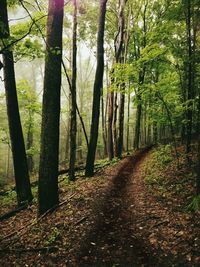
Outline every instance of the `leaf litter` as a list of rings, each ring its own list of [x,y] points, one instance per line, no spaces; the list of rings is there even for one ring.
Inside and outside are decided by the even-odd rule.
[[[192,194],[191,180],[187,183],[183,183],[182,190],[176,193],[173,186],[169,187],[161,197],[158,184],[149,185],[145,178],[147,165],[151,166],[152,152],[141,152],[133,156],[127,157],[114,166],[107,167],[92,178],[86,179],[77,179],[75,183],[67,184],[63,183],[60,195],[60,202],[65,204],[59,206],[55,211],[38,220],[36,216],[36,205],[32,206],[28,209],[1,223],[0,246],[0,266],[93,266],[109,267],[118,266],[124,267],[145,266],[200,266],[200,236],[199,213],[190,213],[185,210],[186,203]],[[172,166],[160,173],[168,185],[172,185],[184,178],[184,173],[177,173]]]

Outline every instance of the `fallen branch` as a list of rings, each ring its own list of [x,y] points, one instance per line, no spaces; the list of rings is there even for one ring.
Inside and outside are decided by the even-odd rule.
[[[58,251],[60,249],[57,247],[40,247],[42,248],[37,248],[17,249],[19,248],[13,249],[8,248],[2,249],[0,249],[0,253],[28,253],[32,252],[30,253],[36,252],[49,253],[53,253]]]
[[[80,224],[88,218],[88,216],[86,216],[82,218],[75,223],[75,227],[76,226]]]
[[[151,228],[154,228],[160,226],[164,224],[168,224],[169,222],[169,220],[166,220],[162,221],[153,225]]]
[[[106,164],[101,164],[97,163],[95,164],[95,168],[96,172],[105,167],[110,165],[111,163],[109,162],[104,163]],[[16,189],[16,187],[14,186],[12,187],[8,190],[2,191],[0,191],[0,196],[5,196],[7,195]],[[65,174],[67,174],[69,172],[69,168],[65,169],[62,169],[58,171],[58,176]],[[85,170],[85,166],[84,165],[80,165],[80,166],[75,167],[75,170],[76,172]],[[38,181],[36,180],[31,183],[31,187],[34,187],[38,185]],[[59,181],[60,182],[64,181],[63,180]]]
[[[28,206],[28,204],[25,204],[25,205],[18,207],[15,209],[4,214],[5,215],[0,216],[0,222],[2,222],[2,221],[11,217],[15,215],[19,212],[27,208]]]
[[[14,238],[18,238],[25,234],[31,227],[38,223],[51,212],[58,208],[59,207],[65,204],[66,203],[76,195],[77,194],[76,192],[73,194],[68,198],[64,201],[59,204],[51,209],[50,209],[44,213],[44,214],[39,217],[34,219],[31,224],[27,224],[23,226],[23,227],[18,230],[11,233],[6,236],[3,237],[0,241],[1,243],[4,239],[5,240],[15,235],[17,236]],[[27,229],[23,232],[22,232],[25,227]],[[9,244],[10,246],[10,243]]]

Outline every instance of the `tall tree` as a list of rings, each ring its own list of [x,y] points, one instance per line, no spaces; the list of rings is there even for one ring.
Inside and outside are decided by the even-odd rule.
[[[193,108],[192,101],[194,97],[194,93],[193,66],[193,50],[192,46],[193,41],[192,34],[192,24],[191,19],[192,21],[192,16],[191,11],[192,13],[192,7],[191,2],[192,1],[188,0],[186,2],[186,18],[187,38],[188,55],[187,64],[187,81],[188,79],[187,88],[187,103],[188,101],[187,108],[187,136],[186,151],[188,159],[189,159],[189,154],[191,150],[192,128],[193,122]]]
[[[31,202],[32,196],[29,176],[26,155],[25,147],[22,129],[20,118],[16,87],[14,64],[13,54],[11,50],[5,49],[3,53],[4,82],[5,86],[6,96],[7,110],[9,127],[11,143],[13,158],[15,177],[17,197],[18,205],[21,205],[25,202]],[[2,0],[0,3],[0,20],[3,24],[3,27],[0,27],[0,35],[1,39],[8,39],[10,36],[9,26],[8,21],[7,2],[6,0]]]
[[[118,97],[118,93],[116,92],[110,92],[108,96],[109,101],[108,104],[109,108],[108,125],[109,123],[108,130],[108,153],[110,161],[114,156],[119,156],[120,158],[123,145],[123,133],[124,113],[124,104],[125,96],[123,93],[123,97],[120,93],[120,97],[119,120],[119,138],[117,138],[117,123]],[[121,58],[124,48],[124,31],[125,25],[124,10],[127,0],[120,0],[117,4],[118,9],[117,20],[117,33],[114,40],[115,56],[113,61],[116,63],[122,62]],[[115,84],[115,78],[114,67],[111,72],[111,73],[113,77],[111,77],[111,84]],[[117,84],[118,88],[121,84]]]
[[[93,101],[92,116],[92,120],[90,132],[90,138],[87,157],[85,175],[88,176],[92,176],[94,172],[94,165],[96,149],[98,136],[99,120],[100,108],[100,104],[101,92],[103,84],[104,62],[104,36],[105,22],[106,8],[107,0],[100,0],[100,4],[99,21],[98,26],[97,47],[97,64],[94,84],[93,93]]]
[[[112,129],[113,119],[113,111],[114,107],[113,109],[114,101],[114,92],[110,92],[108,96],[108,132],[107,137],[108,135],[107,148],[109,160],[112,160],[114,156],[113,139],[113,133]]]
[[[124,81],[122,81],[120,85],[121,89],[120,92],[119,111],[119,129],[118,140],[117,157],[120,158],[121,158],[123,150],[124,129],[124,119],[125,99],[125,87],[126,85]],[[121,36],[122,40],[122,44],[121,55],[120,63],[122,64],[126,63],[126,57],[127,59],[129,37],[128,26],[125,30],[125,11],[124,11],[127,0],[122,0],[121,3],[119,17],[120,15],[119,23],[119,27],[121,32],[122,32]]]
[[[134,148],[137,149],[139,148],[140,138],[141,125],[142,111],[142,101],[141,90],[141,86],[143,85],[145,77],[145,73],[146,69],[144,63],[139,73],[138,86],[138,90],[136,96],[138,102],[137,105],[136,117],[135,130],[134,144]],[[144,10],[142,15],[143,23],[143,38],[141,48],[138,47],[138,55],[140,58],[140,49],[146,47],[147,40],[146,39],[147,29],[146,18],[147,8],[149,3],[148,0],[144,0]]]
[[[40,157],[39,174],[39,182],[38,195],[39,205],[38,210],[39,214],[42,214],[59,203],[58,189],[58,164],[59,142],[59,130],[60,108],[60,99],[61,77],[62,47],[63,12],[64,0],[49,0],[48,13],[47,27],[46,50],[45,66],[44,85],[42,116],[41,143]]]
[[[77,129],[76,108],[76,87],[77,67],[77,62],[76,64],[77,58],[77,0],[73,0],[74,9],[73,20],[73,35],[72,40],[73,38],[72,51],[72,82],[70,96],[71,94],[71,110],[70,115],[71,113],[70,124],[70,153],[69,174],[69,179],[73,181],[75,180],[75,172],[74,167],[75,169],[76,151],[76,139]]]

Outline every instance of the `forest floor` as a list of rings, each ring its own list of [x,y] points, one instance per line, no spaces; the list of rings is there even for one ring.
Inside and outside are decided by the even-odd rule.
[[[177,170],[174,160],[166,157],[166,167],[158,168],[155,162],[155,150],[139,152],[133,156],[128,156],[113,166],[106,167],[92,178],[86,179],[79,179],[74,183],[67,183],[64,179],[60,186],[61,204],[55,211],[44,216],[37,220],[35,204],[28,209],[19,213],[13,217],[2,222],[0,228],[0,266],[73,266],[82,267],[86,266],[97,267],[124,267],[147,266],[151,267],[188,266],[200,266],[200,212],[192,213],[185,208],[191,201],[194,179],[183,161],[181,170]]]

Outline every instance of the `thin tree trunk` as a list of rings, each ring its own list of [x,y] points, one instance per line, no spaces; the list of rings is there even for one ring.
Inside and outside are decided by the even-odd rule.
[[[110,92],[108,95],[108,137],[107,148],[109,160],[112,160],[114,156],[113,141],[113,133],[112,129],[113,117],[113,113],[114,97],[114,92]]]
[[[154,122],[153,125],[153,143],[156,144],[158,143],[158,135],[157,122]]]
[[[103,85],[104,62],[104,34],[105,22],[106,6],[107,0],[101,0],[100,8],[99,23],[98,29],[97,46],[97,65],[94,85],[93,92],[93,101],[92,116],[92,120],[90,134],[90,138],[87,157],[85,175],[88,176],[92,176],[94,172],[94,165],[96,149],[97,145],[98,133],[99,125],[100,103],[101,92]]]
[[[70,118],[68,118],[67,122],[66,137],[65,153],[65,159],[68,160],[69,158],[69,153],[70,141],[69,143],[70,139]]]
[[[145,100],[145,104],[143,118],[143,125],[144,139],[144,143],[145,147],[147,144],[147,103]]]
[[[63,10],[64,0],[49,0],[48,18],[47,25],[46,53],[45,66],[44,86],[43,101],[42,120],[41,143],[40,157],[38,199],[39,204],[38,209],[39,214],[42,214],[57,205],[59,201],[58,190],[58,170],[59,136],[60,103],[61,75],[62,47]]]
[[[138,101],[136,116],[135,133],[134,144],[134,148],[137,149],[139,148],[140,142],[141,123],[142,111],[142,101],[141,90],[140,86],[144,83],[146,69],[145,64],[139,74],[139,86],[138,91],[136,96]],[[147,31],[146,22],[146,13],[148,4],[148,0],[147,3],[145,0],[145,4],[143,18],[143,48],[147,47],[146,46],[146,35]],[[140,49],[138,46],[138,55],[140,55]],[[137,56],[136,57],[137,59]]]
[[[197,160],[196,177],[196,194],[199,195],[200,195],[200,98],[198,98],[198,115],[197,120],[198,118],[197,122],[198,120],[197,127],[197,133],[198,137],[197,142],[198,140],[197,145]]]
[[[27,150],[30,150],[33,146],[33,118],[30,109],[29,111],[29,122],[27,136]],[[32,173],[34,169],[34,162],[32,152],[31,153],[27,155],[27,160],[29,173]]]
[[[129,128],[130,120],[130,83],[129,85],[128,99],[127,110],[127,128],[126,143],[126,150],[129,151],[129,134],[130,126]]]
[[[114,156],[117,157],[117,148],[118,150],[117,143],[117,126],[116,128],[117,120],[117,116],[118,104],[117,102],[118,98],[118,94],[119,93],[115,92],[114,97],[114,101],[113,116],[112,130],[113,132],[113,142]]]
[[[123,147],[124,131],[124,112],[125,100],[125,96],[124,92],[121,92],[120,95],[119,113],[119,131],[118,142],[117,157],[120,158],[122,157]],[[125,86],[125,84],[122,84],[122,88],[126,87]]]
[[[193,95],[193,85],[192,81],[193,71],[193,58],[192,45],[191,26],[191,1],[189,0],[187,0],[187,20],[186,18],[187,24],[187,35],[188,55],[188,68],[187,72],[188,76],[188,82],[187,99],[188,103],[187,108],[187,130],[186,128],[187,134],[186,152],[189,162],[189,154],[191,150],[192,129],[193,121],[193,106],[192,102],[191,102],[194,96]]]
[[[101,97],[101,107],[102,123],[102,135],[104,147],[104,157],[107,156],[107,148],[106,133],[105,121],[104,112],[104,103],[103,94]]]
[[[139,103],[137,105],[136,119],[135,130],[134,146],[134,149],[138,149],[139,148],[140,140],[140,136],[141,122],[142,108],[141,99],[141,95],[139,94],[138,93],[137,100]]]
[[[72,65],[72,78],[71,97],[71,113],[70,142],[70,154],[69,173],[69,179],[72,181],[76,180],[75,179],[75,172],[74,167],[75,169],[76,153],[76,140],[77,128],[76,109],[76,88],[77,68],[77,19],[77,0],[73,0],[74,2],[74,7],[73,26],[73,43],[72,48],[73,46]]]
[[[4,79],[6,95],[7,110],[10,135],[12,152],[13,158],[16,188],[18,205],[22,205],[26,201],[31,202],[32,196],[27,163],[25,147],[22,129],[20,118],[16,87],[15,75],[14,68],[14,61],[12,52],[9,50],[5,50],[3,54]],[[8,21],[7,4],[7,0],[1,0],[0,7],[0,19],[4,25],[4,34],[1,33],[0,35],[6,38],[10,36]]]

